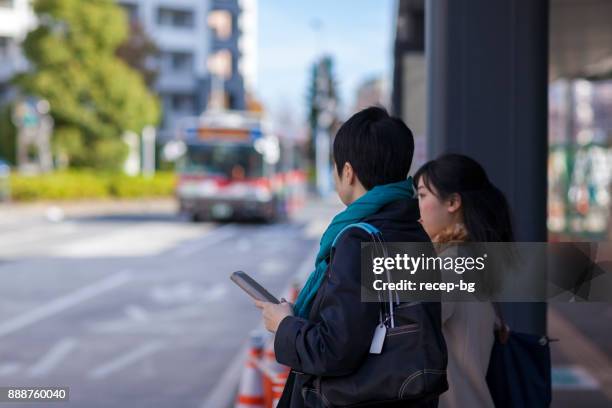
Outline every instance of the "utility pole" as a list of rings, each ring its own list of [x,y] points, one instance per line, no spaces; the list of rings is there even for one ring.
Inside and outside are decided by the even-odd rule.
[[[337,102],[332,88],[331,58],[325,57],[318,62],[316,69],[315,83],[316,91],[314,101],[314,107],[317,114],[315,132],[315,148],[316,182],[317,190],[321,196],[326,196],[332,191],[331,166],[331,132],[335,119]]]

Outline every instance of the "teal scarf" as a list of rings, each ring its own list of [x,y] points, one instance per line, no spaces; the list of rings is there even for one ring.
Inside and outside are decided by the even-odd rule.
[[[307,318],[310,312],[311,303],[321,284],[328,266],[326,259],[330,253],[332,243],[338,233],[349,224],[360,222],[365,218],[376,213],[386,204],[395,201],[414,198],[413,180],[409,176],[407,180],[383,185],[376,186],[351,204],[343,211],[336,215],[328,226],[321,239],[319,251],[316,257],[315,270],[311,273],[299,294],[294,306],[294,311],[297,316]]]

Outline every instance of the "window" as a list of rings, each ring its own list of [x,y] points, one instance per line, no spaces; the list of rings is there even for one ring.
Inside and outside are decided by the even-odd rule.
[[[174,112],[189,113],[193,113],[195,107],[194,98],[193,94],[172,94],[170,97],[171,108]]]
[[[165,69],[171,71],[176,72],[189,73],[193,71],[193,54],[190,52],[185,52],[180,51],[176,52],[165,52],[163,55],[163,64]]]
[[[160,60],[162,71],[170,72],[188,74],[193,72],[193,68],[194,60],[193,53],[186,51],[165,51],[160,55]]]
[[[8,57],[10,45],[10,40],[12,40],[8,37],[6,37],[0,36],[0,59]]]
[[[174,27],[179,28],[192,28],[194,24],[194,16],[192,11],[166,8],[159,8],[157,15],[157,21],[160,26]]]
[[[232,178],[239,174],[243,177],[253,178],[263,176],[264,168],[263,156],[255,150],[253,146],[218,144],[211,144],[209,145],[199,145],[189,146],[187,153],[179,162],[178,165],[182,172],[191,173],[203,173],[210,176],[218,176]]]

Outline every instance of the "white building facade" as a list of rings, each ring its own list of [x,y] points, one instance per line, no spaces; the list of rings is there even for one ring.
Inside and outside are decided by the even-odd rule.
[[[162,104],[163,116],[160,126],[160,135],[163,140],[172,137],[178,120],[182,117],[196,114],[202,108],[205,91],[204,86],[208,73],[206,64],[210,39],[210,31],[206,22],[210,3],[206,0],[120,0],[119,4],[127,10],[131,20],[136,20],[141,24],[148,35],[158,47],[160,54],[157,62],[158,74],[155,88]]]
[[[241,32],[241,35],[238,43],[238,47],[240,54],[239,71],[244,79],[244,85],[247,92],[254,93],[257,86],[258,66],[257,48],[258,36],[258,17],[257,0],[239,0],[241,11],[238,22],[238,26]]]
[[[22,53],[21,44],[29,31],[36,26],[36,20],[32,12],[30,5],[30,0],[0,0],[0,103],[7,101],[10,97],[12,93],[9,86],[9,82],[15,73],[25,70],[27,67],[27,62]]]
[[[127,10],[131,19],[140,22],[147,33],[156,44],[160,52],[157,66],[159,72],[155,87],[163,104],[164,115],[160,130],[161,139],[173,138],[178,122],[182,117],[198,115],[207,108],[246,109],[245,85],[255,87],[256,69],[256,0],[119,0],[119,4]]]

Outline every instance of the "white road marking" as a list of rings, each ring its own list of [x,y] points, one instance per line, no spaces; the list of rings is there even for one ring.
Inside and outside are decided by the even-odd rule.
[[[58,237],[76,232],[77,228],[75,224],[71,223],[56,224],[44,223],[44,224],[17,230],[15,231],[3,231],[0,235],[0,248],[19,248],[31,243],[54,237]]]
[[[204,239],[194,243],[190,243],[176,250],[175,255],[179,257],[186,257],[201,251],[207,247],[215,245],[236,235],[236,230],[232,224],[228,224],[215,229],[205,236]]]
[[[116,288],[129,282],[132,278],[128,270],[121,272],[85,287],[79,289],[72,293],[65,295],[14,318],[4,322],[0,323],[0,337],[10,334],[63,311],[103,293]]]
[[[49,221],[57,223],[63,221],[65,217],[65,215],[64,210],[57,206],[51,206],[46,209],[45,214],[46,217]]]
[[[286,263],[278,259],[270,258],[261,263],[259,267],[260,274],[266,276],[272,276],[281,274],[288,267]]]
[[[164,305],[186,303],[193,301],[196,295],[196,289],[192,283],[188,282],[181,282],[173,285],[164,284],[155,286],[149,290],[149,295],[156,303]]]
[[[102,379],[113,373],[115,373],[140,360],[150,355],[159,351],[165,347],[165,343],[158,340],[146,343],[113,360],[96,368],[89,373],[89,377],[93,379]]]
[[[50,250],[54,256],[77,258],[134,256],[148,256],[158,254],[173,247],[180,242],[200,237],[204,231],[208,235],[208,226],[204,228],[192,225],[161,223],[140,223],[124,228],[116,229],[88,238],[80,239],[76,242],[61,243]]]
[[[162,287],[157,287],[152,290],[150,296],[157,302],[165,306],[180,305],[188,306],[178,306],[163,312],[152,313],[138,306],[130,305],[125,308],[125,316],[112,320],[96,322],[88,325],[89,330],[96,332],[140,332],[170,334],[182,334],[191,329],[180,325],[182,320],[202,317],[205,310],[205,305],[225,298],[228,290],[227,285],[220,283],[214,284],[209,288],[202,289],[192,285],[188,286],[191,290],[182,295],[176,290],[182,288],[185,282],[165,291]],[[185,294],[190,294],[186,299]]]
[[[36,363],[30,369],[28,373],[29,377],[42,377],[50,372],[62,362],[78,344],[77,340],[73,338],[65,338],[57,343]]]
[[[247,252],[251,250],[253,246],[248,238],[240,238],[236,243],[236,249],[241,252]]]
[[[139,306],[135,305],[129,305],[124,308],[125,314],[132,320],[138,322],[146,322],[150,320],[150,314],[143,308]]]
[[[226,296],[227,292],[227,285],[222,283],[218,283],[203,292],[200,296],[200,300],[203,302],[208,302],[221,300]]]
[[[172,309],[159,315],[158,317],[160,324],[171,323],[181,320],[190,319],[196,317],[202,317],[203,311],[202,305],[196,305],[194,306],[184,306]]]
[[[134,322],[120,321],[116,321],[114,322],[110,322],[91,324],[88,328],[91,332],[101,334],[119,334],[123,335],[128,334],[143,334],[148,337],[161,335],[168,336],[184,336],[186,327],[177,325],[166,325],[162,326],[145,323],[134,324]]]

